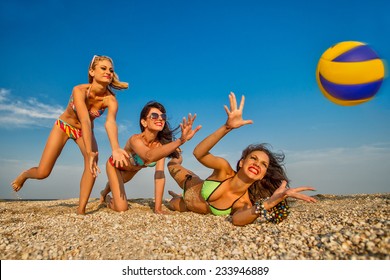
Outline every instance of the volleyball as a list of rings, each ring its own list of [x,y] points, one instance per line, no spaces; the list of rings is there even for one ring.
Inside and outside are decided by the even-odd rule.
[[[316,77],[319,88],[325,97],[338,105],[349,106],[357,105],[372,100],[380,88],[385,76],[385,69],[384,64],[375,51],[365,43],[353,41],[346,41],[335,44],[324,52],[318,62],[316,73]]]

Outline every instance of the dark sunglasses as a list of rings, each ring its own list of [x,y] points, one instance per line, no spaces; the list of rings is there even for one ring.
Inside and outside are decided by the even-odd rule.
[[[160,115],[157,113],[154,112],[150,114],[149,118],[153,120],[158,120],[159,118],[160,116],[162,120],[166,121],[167,117],[165,113],[160,114]]]

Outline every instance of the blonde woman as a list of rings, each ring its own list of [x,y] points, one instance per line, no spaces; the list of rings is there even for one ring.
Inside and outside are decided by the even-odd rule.
[[[88,71],[88,84],[81,84],[74,87],[68,104],[65,110],[55,122],[48,138],[38,166],[34,167],[22,172],[11,184],[13,188],[16,192],[22,188],[27,179],[36,179],[41,180],[49,176],[63,148],[69,139],[73,139],[78,146],[84,158],[84,171],[81,178],[80,187],[79,205],[77,209],[77,214],[85,214],[86,206],[96,178],[100,170],[98,166],[98,147],[93,130],[94,126],[94,120],[103,115],[107,110],[105,126],[112,149],[113,160],[117,166],[122,166],[127,165],[127,160],[129,156],[126,151],[120,148],[118,141],[118,131],[116,121],[116,116],[118,109],[118,103],[113,89],[121,90],[128,88],[128,84],[120,81],[115,71],[112,59],[106,56],[99,56],[95,55],[90,64]]]

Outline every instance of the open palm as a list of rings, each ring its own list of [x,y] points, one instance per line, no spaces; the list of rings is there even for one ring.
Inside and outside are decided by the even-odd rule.
[[[229,95],[230,105],[230,110],[225,104],[224,107],[226,112],[228,116],[228,118],[226,124],[228,127],[234,129],[234,128],[238,128],[244,125],[248,124],[252,124],[254,122],[251,120],[243,120],[242,115],[245,101],[245,97],[243,96],[242,96],[240,104],[238,108],[237,107],[237,101],[234,93],[232,91]]]

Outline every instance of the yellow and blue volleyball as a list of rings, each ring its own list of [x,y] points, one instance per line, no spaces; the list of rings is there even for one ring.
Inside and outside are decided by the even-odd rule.
[[[376,95],[381,86],[385,76],[385,69],[384,64],[375,51],[366,44],[354,41],[344,41],[336,44],[325,51],[318,62],[316,74],[317,82],[321,91],[326,98],[339,105],[349,106],[356,105],[369,101]]]

